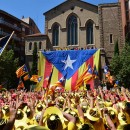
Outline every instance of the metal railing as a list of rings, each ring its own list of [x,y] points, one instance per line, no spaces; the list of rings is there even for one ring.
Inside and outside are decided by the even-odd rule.
[[[10,27],[19,31],[21,31],[21,28],[17,27],[17,26],[10,23],[2,19],[0,19],[0,23],[8,26],[9,27]]]

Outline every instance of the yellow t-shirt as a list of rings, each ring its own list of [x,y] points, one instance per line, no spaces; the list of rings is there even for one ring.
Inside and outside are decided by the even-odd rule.
[[[75,130],[75,124],[73,122],[69,122],[68,125],[68,130]]]

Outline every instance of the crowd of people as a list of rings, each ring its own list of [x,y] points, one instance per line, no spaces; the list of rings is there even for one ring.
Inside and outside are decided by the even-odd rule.
[[[56,91],[50,95],[46,93],[47,89],[41,89],[41,91],[32,91],[20,90],[0,91],[0,130],[130,130],[130,94],[129,90],[123,87],[119,88],[114,88],[110,90],[104,89],[99,85],[98,88],[93,90],[80,90],[75,92],[69,91],[60,92]]]
[[[78,47],[66,47],[62,48],[58,47],[60,48],[47,49],[48,50],[44,49],[44,51],[52,51],[65,50],[83,50],[92,49],[96,49],[96,47],[95,46],[91,46],[89,47],[83,47],[85,48],[81,47],[82,48]]]

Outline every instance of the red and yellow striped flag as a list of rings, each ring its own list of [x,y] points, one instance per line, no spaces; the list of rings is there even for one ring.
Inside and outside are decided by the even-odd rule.
[[[42,80],[42,76],[35,75],[32,75],[31,79],[30,77],[30,81],[33,81],[38,83]]]
[[[28,70],[25,64],[24,65],[17,69],[16,72],[17,78],[19,78],[25,74],[26,73],[28,73]]]
[[[78,56],[78,52],[79,53],[81,53],[82,50],[71,50],[50,52],[46,52],[46,53],[44,56],[42,51],[39,56],[38,72],[38,75],[44,76],[40,83],[37,85],[36,90],[40,90],[42,85],[43,88],[45,86],[45,82],[43,79],[44,79],[50,74],[52,70],[51,71],[52,66],[54,66],[53,69],[53,75],[52,73],[50,84],[52,85],[56,83],[61,77],[65,76],[66,73],[68,74],[68,72],[72,72],[70,71],[77,67],[78,68],[74,70],[76,71],[72,74],[70,78],[66,78],[65,87],[66,90],[75,90],[76,82],[79,78],[86,74],[88,65],[89,63],[93,69],[94,65],[95,65],[97,69],[99,68],[99,64],[100,50],[96,50],[91,49],[87,50],[83,50],[83,51],[82,55]],[[58,57],[58,53],[61,53],[62,51],[63,58],[65,59],[61,59],[61,54],[59,60]],[[93,82],[90,82],[89,80],[89,82],[92,87],[94,86]],[[49,56],[48,60],[45,55],[49,55]],[[85,62],[84,59],[86,56],[87,58],[87,60]],[[53,63],[51,62],[51,58],[53,59]],[[66,71],[68,70],[66,69],[71,69],[67,72]],[[74,53],[75,54],[71,56],[72,53]],[[78,64],[82,62],[82,64],[80,65]],[[59,66],[61,67],[59,72]],[[61,72],[63,69],[63,73]],[[65,60],[66,57],[67,60]],[[81,89],[83,89],[82,86]],[[77,61],[78,58],[78,63]],[[76,53],[77,55],[75,55]],[[71,62],[71,66],[70,64]],[[82,78],[81,79],[82,81]]]

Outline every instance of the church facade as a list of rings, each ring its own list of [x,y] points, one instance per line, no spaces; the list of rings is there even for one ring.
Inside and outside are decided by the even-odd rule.
[[[55,50],[59,49],[59,48],[63,50],[66,49],[93,49],[91,48],[101,49],[101,64],[100,68],[103,71],[102,65],[103,67],[108,61],[108,64],[113,55],[114,51],[114,43],[118,40],[119,50],[123,49],[124,44],[124,40],[122,28],[121,13],[121,6],[119,2],[116,3],[100,4],[98,6],[79,0],[66,0],[66,1],[55,7],[51,9],[43,14],[45,17],[45,34],[47,39],[46,46],[42,47],[42,49],[51,50],[51,49]],[[30,40],[32,40],[31,43],[35,42],[34,37],[28,41],[28,37],[27,36],[26,45],[26,50],[28,50]],[[28,51],[26,51],[26,55],[28,55]]]
[[[93,48],[103,48],[107,54],[108,57],[111,57],[113,55],[114,47],[114,43],[118,40],[119,45],[120,49],[121,49],[124,43],[122,35],[121,14],[120,4],[118,3],[104,4],[96,6],[89,3],[78,0],[68,0],[63,3],[44,13],[45,17],[45,32],[54,48],[59,48],[57,47],[63,48],[67,47],[72,48],[88,48],[86,49]]]

